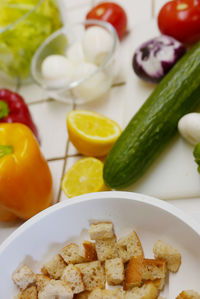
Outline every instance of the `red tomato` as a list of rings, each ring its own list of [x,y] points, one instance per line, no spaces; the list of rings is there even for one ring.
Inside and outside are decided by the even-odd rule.
[[[158,24],[160,31],[164,34],[169,35],[184,43],[189,44],[194,43],[200,39],[200,0],[174,0],[165,4],[161,9],[158,16]]]
[[[86,17],[86,19],[95,19],[108,22],[113,25],[113,26],[116,30],[120,39],[123,37],[126,32],[127,28],[127,17],[125,12],[123,8],[117,4],[116,3],[108,2],[103,2],[96,6],[91,9],[88,13]]]

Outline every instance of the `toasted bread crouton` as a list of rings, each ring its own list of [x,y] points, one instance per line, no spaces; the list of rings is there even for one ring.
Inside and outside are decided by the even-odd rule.
[[[200,299],[200,294],[193,290],[185,290],[181,292],[176,298],[177,299]]]
[[[163,290],[163,289],[165,285],[165,278],[159,278],[161,279],[149,280],[145,281],[145,283],[150,283],[150,282],[154,284],[158,289],[159,291]]]
[[[102,240],[109,239],[113,238],[114,234],[113,225],[113,223],[109,222],[101,222],[103,223],[91,224],[90,227],[89,232],[91,240]]]
[[[154,285],[153,283],[148,283],[150,284],[145,284],[141,287],[136,287],[127,291],[124,296],[124,299],[157,299],[158,295],[158,290]]]
[[[97,260],[97,255],[96,250],[95,243],[93,243],[89,241],[85,241],[81,244],[80,249],[79,255],[83,256],[83,257],[86,262],[89,262]]]
[[[98,288],[97,288],[92,291],[91,292],[88,297],[88,299],[103,299],[104,298],[103,295],[103,291],[105,290]]]
[[[177,272],[181,264],[181,255],[178,250],[172,247],[164,242],[160,240],[154,244],[153,250],[154,254],[154,255],[156,259],[162,259],[166,260],[167,264],[167,269],[172,272]]]
[[[78,268],[72,264],[69,264],[64,270],[63,274],[62,275],[61,279],[69,284],[74,294],[77,294],[83,292],[85,288],[84,285],[81,272],[80,272],[79,268]]]
[[[122,284],[122,283],[124,279],[124,266],[123,262],[121,258],[117,258],[108,260],[105,261],[105,265],[106,279],[108,284],[111,285],[117,285]]]
[[[88,299],[89,295],[90,295],[91,291],[84,291],[84,292],[77,294],[73,297],[76,299]]]
[[[85,261],[84,257],[80,255],[80,250],[79,245],[75,244],[76,243],[72,243],[66,246],[61,250],[60,254],[64,260],[67,264],[72,264],[83,263]]]
[[[122,296],[122,292],[119,288],[117,289],[110,290],[106,289],[101,290],[103,289],[96,288],[98,289],[93,290],[89,296],[88,299],[120,299],[124,298]]]
[[[126,236],[118,240],[117,245],[119,255],[123,260],[125,262],[129,261],[132,256],[134,257],[141,256],[143,257],[143,251],[141,243],[137,234],[135,231],[132,231]]]
[[[38,293],[38,299],[44,299],[57,298],[68,299],[72,299],[73,297],[73,293],[69,285],[66,283],[64,281],[51,279],[47,285],[40,291]]]
[[[51,279],[47,276],[43,274],[36,274],[36,284],[37,290],[38,292],[42,290],[49,282]]]
[[[96,243],[96,249],[98,260],[103,261],[110,259],[113,259],[118,257],[117,244],[115,235],[113,238],[104,240],[97,240]]]
[[[46,263],[43,266],[41,270],[45,275],[49,275],[51,278],[56,279],[60,279],[64,270],[66,266],[66,264],[63,259],[58,253],[57,255],[50,260]]]
[[[160,279],[164,279],[166,275],[166,262],[163,260],[148,259],[144,259],[143,262],[142,279],[145,280],[151,280]]]
[[[117,288],[115,289],[110,290],[112,289],[110,289],[104,290],[103,294],[103,298],[106,299],[122,299],[123,297],[123,293],[121,289]]]
[[[29,286],[35,283],[36,281],[36,277],[34,273],[32,271],[27,265],[23,264],[13,273],[12,278],[15,284],[22,290],[26,289]]]
[[[153,281],[152,281],[154,285],[158,288],[159,291],[163,290],[165,285],[165,276],[164,278],[156,279]]]
[[[33,286],[29,287],[22,291],[21,294],[18,295],[17,299],[36,299],[38,298],[38,294],[36,286]]]
[[[104,288],[105,286],[105,276],[104,269],[99,260],[87,263],[79,264],[76,265],[80,270],[83,276],[83,282],[85,286],[85,290],[90,291],[96,288]]]
[[[127,265],[124,284],[124,289],[127,290],[131,288],[141,286],[142,282],[143,261],[143,257],[141,256],[137,256],[139,257],[132,257]]]

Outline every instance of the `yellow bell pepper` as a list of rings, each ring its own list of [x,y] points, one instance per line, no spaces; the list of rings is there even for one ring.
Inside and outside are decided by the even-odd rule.
[[[25,125],[18,123],[2,123],[0,126],[0,221],[9,221],[16,218],[27,219],[31,217],[49,206],[52,202],[52,177],[47,163],[42,155],[38,144],[30,129]]]

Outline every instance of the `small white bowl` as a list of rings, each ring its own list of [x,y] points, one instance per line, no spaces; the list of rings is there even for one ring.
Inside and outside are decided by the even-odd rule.
[[[154,242],[160,239],[167,242],[179,250],[182,255],[182,263],[178,273],[174,274],[170,273],[168,282],[162,295],[170,299],[175,298],[184,289],[193,289],[200,292],[200,287],[199,283],[200,279],[200,227],[181,211],[166,202],[147,196],[141,194],[125,192],[116,192],[114,191],[89,194],[77,197],[76,199],[64,201],[49,208],[35,216],[24,224],[11,235],[0,247],[0,275],[1,279],[0,288],[0,298],[13,298],[17,291],[11,279],[12,273],[20,263],[25,262],[35,271],[39,271],[42,264],[55,254],[63,247],[70,242],[76,242],[85,239],[89,239],[87,232],[91,220],[108,220],[114,223],[116,234],[119,238],[131,229],[135,229],[141,240],[146,258],[153,258],[153,254],[152,250]]]
[[[95,100],[99,97],[89,98],[77,95],[77,90],[83,86],[88,85],[90,90],[91,79],[97,76],[102,76],[102,83],[106,83],[105,94],[112,85],[114,76],[116,76],[116,70],[117,68],[116,63],[117,59],[118,37],[114,27],[109,23],[97,20],[87,20],[82,23],[67,24],[48,38],[45,41],[37,50],[32,60],[31,71],[33,79],[37,84],[48,92],[49,96],[61,102],[81,104],[93,100]],[[84,77],[70,81],[63,78],[63,80],[59,80],[56,84],[44,78],[42,71],[42,62],[50,55],[66,55],[68,48],[77,43],[81,43],[86,29],[92,26],[98,26],[106,30],[110,34],[112,42],[110,51],[108,53],[103,62],[92,71]]]

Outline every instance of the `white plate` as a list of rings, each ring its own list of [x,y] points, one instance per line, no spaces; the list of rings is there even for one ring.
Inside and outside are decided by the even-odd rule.
[[[169,276],[169,283],[166,287],[163,293],[168,299],[175,298],[178,293],[183,289],[194,289],[200,292],[200,274],[199,270],[200,264],[200,227],[196,224],[185,214],[166,202],[150,197],[139,194],[126,192],[103,192],[81,196],[72,201],[66,201],[55,205],[37,215],[28,221],[10,236],[0,247],[0,298],[5,299],[12,298],[16,293],[16,289],[11,279],[12,273],[21,262],[25,262],[35,271],[39,271],[42,263],[54,255],[65,245],[70,242],[88,238],[87,232],[90,220],[109,220],[114,223],[117,236],[122,236],[131,229],[135,229],[139,235],[144,249],[145,256],[149,258],[153,257],[152,250],[154,242],[160,239],[167,242],[181,251],[182,255],[182,264],[178,273]]]

